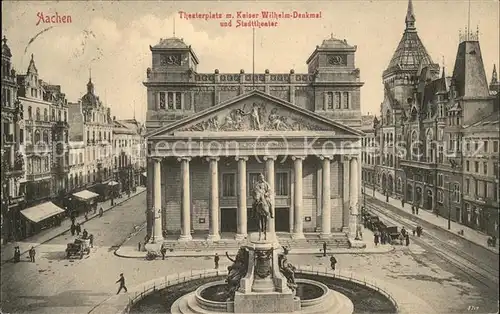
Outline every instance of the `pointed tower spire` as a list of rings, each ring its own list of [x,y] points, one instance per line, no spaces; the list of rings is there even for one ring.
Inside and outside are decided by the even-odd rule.
[[[416,19],[415,18],[413,7],[412,0],[408,0],[408,5],[407,12],[405,20],[406,26],[406,31],[410,30],[414,30],[416,29],[415,24]]]
[[[89,66],[89,82],[87,84],[87,93],[89,94],[93,94],[94,92],[94,86],[91,80],[91,69]]]
[[[494,84],[498,83],[498,79],[497,74],[496,65],[495,63],[493,68],[492,75],[491,83],[496,83]]]
[[[442,70],[443,68],[442,73],[442,78],[445,78],[446,77],[445,72],[445,63],[444,54],[442,57]]]

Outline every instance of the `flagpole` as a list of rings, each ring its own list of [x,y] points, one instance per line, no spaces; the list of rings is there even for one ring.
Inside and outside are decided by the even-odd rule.
[[[255,28],[253,28],[253,50],[252,59],[253,57],[252,64],[252,80],[253,88],[255,88]]]

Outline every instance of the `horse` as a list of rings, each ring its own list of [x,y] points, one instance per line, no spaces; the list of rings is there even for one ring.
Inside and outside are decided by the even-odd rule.
[[[254,213],[257,217],[259,222],[258,226],[259,236],[259,240],[261,240],[262,236],[262,231],[264,234],[264,240],[267,240],[267,226],[268,216],[270,216],[269,206],[267,206],[260,201],[255,201],[254,206]]]

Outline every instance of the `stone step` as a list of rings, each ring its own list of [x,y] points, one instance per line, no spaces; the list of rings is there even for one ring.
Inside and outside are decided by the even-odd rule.
[[[222,240],[215,242],[199,240],[197,241],[180,242],[176,241],[165,241],[164,246],[169,250],[188,250],[192,251],[215,250],[235,250],[248,242],[242,241],[238,241],[226,239],[222,239]],[[347,237],[337,236],[329,239],[310,238],[302,239],[284,239],[280,238],[279,241],[282,246],[290,247],[292,249],[310,249],[316,247],[318,248],[318,252],[322,250],[324,241],[327,245],[327,249],[338,248],[349,248],[350,245]]]

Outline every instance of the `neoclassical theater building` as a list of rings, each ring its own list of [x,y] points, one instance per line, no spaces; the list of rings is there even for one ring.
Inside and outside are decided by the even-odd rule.
[[[274,219],[270,219],[269,230],[298,240],[311,233],[324,238],[355,233],[360,193],[361,114],[360,109],[360,71],[355,65],[356,47],[332,36],[316,47],[307,61],[308,73],[272,73],[268,70],[261,74],[233,73],[197,73],[199,61],[192,47],[179,38],[161,39],[157,45],[150,47],[152,55],[152,67],[147,69],[147,128],[148,132],[147,207],[148,234],[154,243],[173,238],[182,241],[198,238],[216,241],[223,237],[242,239],[257,228],[257,223],[251,212],[253,183],[261,172],[273,191],[271,198],[274,205]]]

